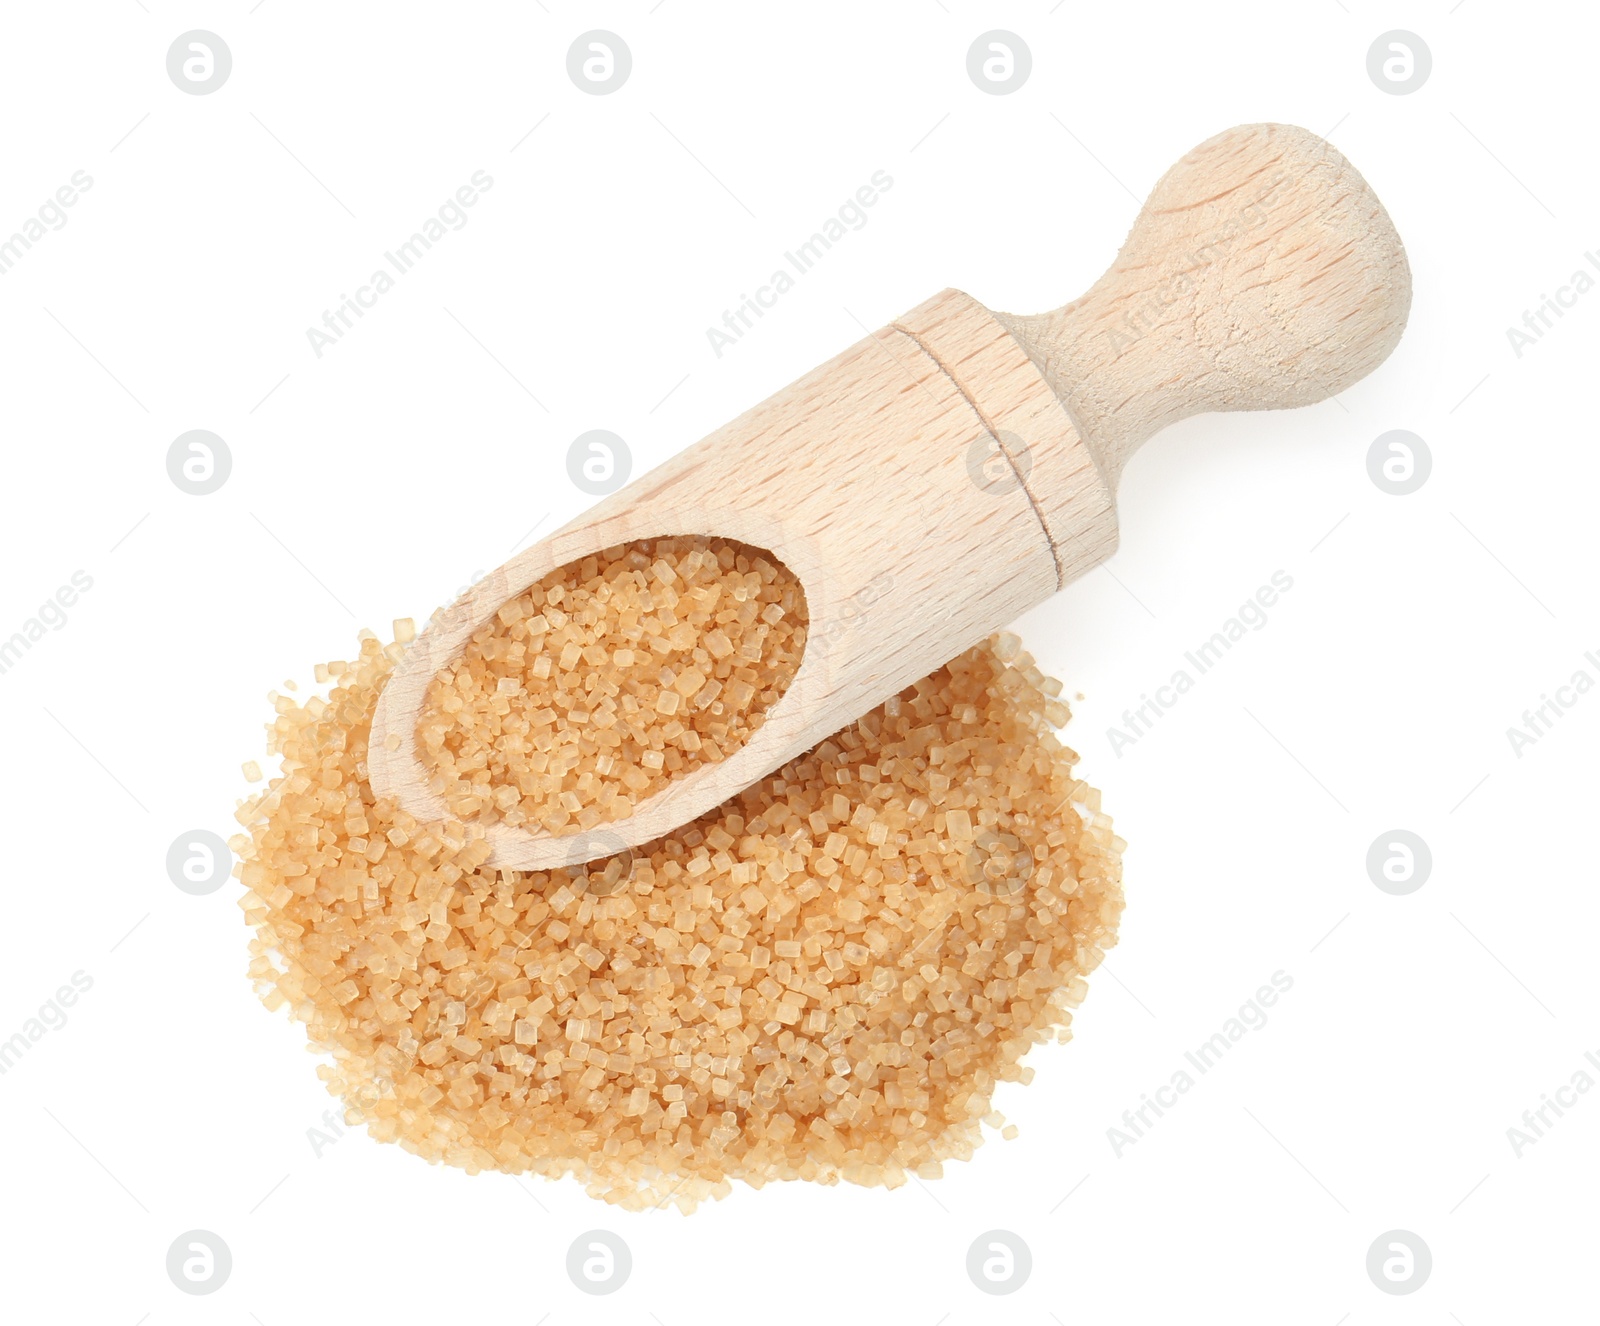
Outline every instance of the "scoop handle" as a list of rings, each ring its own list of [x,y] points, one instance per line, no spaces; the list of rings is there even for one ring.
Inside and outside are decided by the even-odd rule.
[[[996,315],[1034,360],[1075,421],[1112,485],[1133,452],[1159,428],[1205,411],[1275,409],[1307,405],[1337,394],[1377,367],[1397,344],[1410,309],[1411,281],[1403,245],[1385,210],[1360,173],[1327,141],[1294,125],[1260,124],[1231,128],[1199,145],[1167,171],[1155,187],[1110,269],[1083,296],[1049,313]]]

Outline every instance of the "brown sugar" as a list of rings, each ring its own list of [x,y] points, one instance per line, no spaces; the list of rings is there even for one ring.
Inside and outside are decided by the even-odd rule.
[[[419,756],[434,770],[432,784],[453,816],[568,834],[622,819],[671,780],[705,763],[719,761],[743,744],[788,687],[799,665],[807,637],[807,606],[797,578],[768,555],[729,540],[685,537],[621,545],[554,571],[503,607],[429,687],[417,728]]]
[[[380,690],[404,647],[364,634],[356,660],[319,666],[329,697],[276,697],[270,744],[282,772],[237,811],[242,905],[254,933],[250,973],[269,1008],[287,1007],[331,1062],[318,1070],[352,1122],[425,1158],[469,1169],[577,1176],[594,1195],[635,1209],[672,1201],[685,1210],[745,1183],[787,1179],[896,1185],[973,1154],[984,1124],[1004,1125],[989,1103],[999,1081],[1028,1081],[1025,1053],[1066,1030],[1089,973],[1114,941],[1121,907],[1120,843],[1051,727],[1067,719],[1058,691],[1010,635],[976,647],[697,821],[659,840],[585,866],[533,873],[489,870],[481,822],[421,823],[371,794],[364,771],[370,721]]]

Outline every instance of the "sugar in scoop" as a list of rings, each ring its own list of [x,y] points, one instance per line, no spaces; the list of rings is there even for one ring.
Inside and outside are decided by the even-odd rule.
[[[799,664],[807,636],[807,607],[797,579],[768,555],[725,539],[684,538],[637,541],[557,569],[504,606],[433,679],[418,725],[417,745],[448,810],[459,818],[534,825],[555,836],[627,818],[636,804],[675,777],[739,748],[785,691]]]

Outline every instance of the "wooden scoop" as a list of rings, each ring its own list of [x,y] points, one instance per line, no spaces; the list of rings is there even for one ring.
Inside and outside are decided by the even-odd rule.
[[[399,662],[375,710],[368,760],[372,789],[423,821],[449,818],[416,751],[415,729],[428,684],[501,605],[558,567],[633,539],[686,535],[723,536],[768,550],[801,580],[811,629],[798,673],[757,732],[728,758],[683,774],[621,821],[565,836],[488,824],[493,866],[530,870],[579,863],[654,839],[711,809],[1009,622],[1109,556],[1117,544],[1114,488],[1130,455],[1162,426],[1202,411],[1300,407],[1341,392],[1379,364],[1397,343],[1410,309],[1410,276],[1401,241],[1383,207],[1358,172],[1328,143],[1299,127],[1251,124],[1220,133],[1181,159],[1157,184],[1111,269],[1078,301],[1031,317],[993,313],[962,292],[947,289],[824,364],[507,562],[435,619]]]

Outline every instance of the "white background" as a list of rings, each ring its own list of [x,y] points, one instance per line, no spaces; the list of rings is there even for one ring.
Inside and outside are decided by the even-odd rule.
[[[1579,305],[1519,360],[1505,332],[1600,244],[1592,139],[1594,19],[1578,6],[1492,3],[977,3],[309,5],[113,2],[7,7],[0,49],[0,235],[11,233],[80,168],[94,186],[0,281],[5,438],[0,637],[81,570],[94,586],[0,681],[8,844],[0,1039],[19,1029],[78,970],[91,990],[0,1081],[6,1148],[0,1290],[8,1320],[127,1322],[691,1322],[740,1311],[776,1322],[1378,1322],[1480,1323],[1592,1317],[1600,1091],[1517,1156],[1505,1131],[1597,1054],[1594,693],[1519,759],[1505,731],[1596,649],[1592,377],[1600,295]],[[1002,310],[1053,308],[1099,276],[1159,173],[1194,144],[1235,122],[1285,120],[1331,136],[1382,196],[1408,246],[1417,296],[1393,359],[1338,400],[1294,413],[1199,417],[1160,435],[1127,468],[1120,496],[1122,551],[1019,624],[1028,646],[1083,699],[1067,732],[1128,844],[1124,931],[1064,1046],[1036,1050],[1037,1081],[998,1094],[1022,1136],[901,1191],[743,1186],[695,1215],[616,1213],[569,1184],[440,1170],[352,1131],[316,1156],[307,1136],[329,1106],[298,1028],[263,1012],[249,988],[237,885],[192,898],[167,879],[167,845],[195,827],[231,834],[242,760],[261,757],[266,690],[352,650],[356,628],[427,613],[528,538],[583,509],[563,457],[580,431],[614,429],[645,469],[947,284]],[[717,359],[704,331],[880,168],[894,189],[741,343]],[[494,188],[339,344],[317,359],[305,332],[480,168]],[[1278,569],[1295,585],[1248,638],[1120,758],[1105,733]],[[1278,969],[1294,988],[1197,1088],[1119,1159],[1106,1133]],[[967,78],[966,49],[987,28],[1012,29],[1032,48],[1032,78],[1012,96],[986,96]],[[563,1270],[568,1244],[592,1227],[627,1239],[633,1276],[610,1298],[581,1295]],[[181,1295],[163,1265],[172,1239],[199,1227],[228,1242],[233,1275],[213,1297]],[[1032,1279],[1008,1298],[981,1295],[964,1270],[968,1244],[997,1227],[1032,1247]],[[1373,1239],[1398,1227],[1428,1242],[1433,1276],[1409,1298],[1379,1293],[1363,1265]],[[620,92],[586,96],[566,76],[566,48],[593,27],[621,34],[635,63]],[[1435,864],[1420,892],[1389,897],[1367,878],[1368,845],[1395,827],[1423,835]],[[166,48],[192,27],[222,35],[235,64],[219,92],[186,96],[167,78]],[[166,448],[196,427],[226,439],[234,472],[215,495],[188,496],[167,479]],[[1380,492],[1364,464],[1374,437],[1403,427],[1428,441],[1434,472],[1413,496]],[[1435,64],[1420,92],[1388,96],[1367,77],[1367,47],[1397,27],[1424,37]]]

